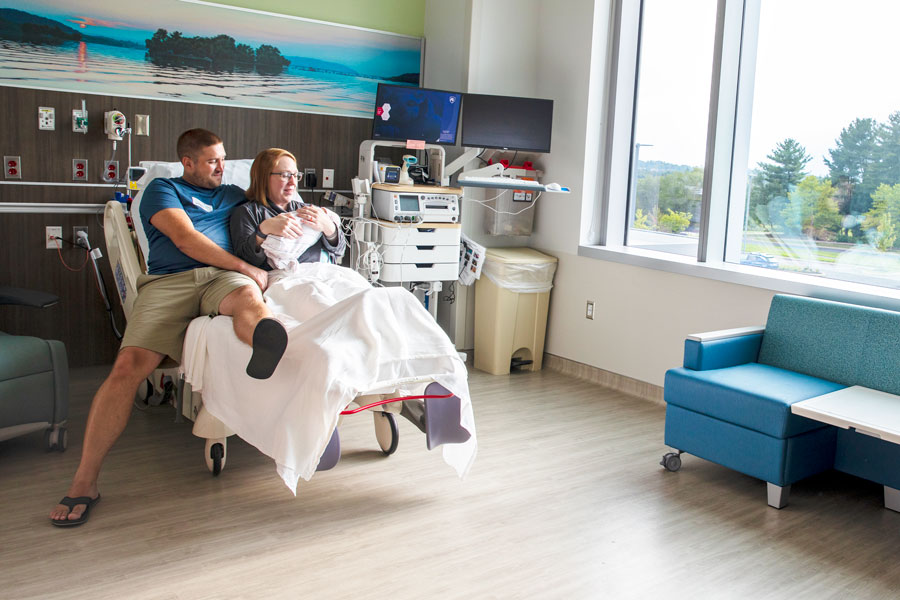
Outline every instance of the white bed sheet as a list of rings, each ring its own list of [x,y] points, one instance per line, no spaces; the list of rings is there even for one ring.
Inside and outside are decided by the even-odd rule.
[[[443,458],[462,478],[473,464],[477,448],[474,418],[468,387],[466,369],[447,336],[413,295],[401,288],[374,288],[353,270],[325,263],[308,263],[295,273],[271,272],[265,302],[288,330],[288,347],[273,376],[266,380],[251,379],[244,371],[252,350],[235,336],[230,317],[199,318],[192,322],[187,332],[182,369],[193,389],[202,392],[206,409],[244,439],[275,460],[278,473],[295,495],[298,479],[310,480],[344,409],[359,394],[386,388],[398,388],[403,396],[422,391],[411,380],[427,376],[453,392],[461,401],[461,425],[472,435],[466,443],[442,445]]]

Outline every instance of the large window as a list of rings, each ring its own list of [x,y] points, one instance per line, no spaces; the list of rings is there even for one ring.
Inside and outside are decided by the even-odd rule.
[[[616,0],[612,37],[616,48],[610,68],[608,113],[604,158],[603,204],[596,229],[599,246],[645,251],[661,257],[675,253],[692,257],[700,264],[789,278],[796,275],[900,289],[900,79],[889,72],[897,48],[893,31],[900,19],[900,3],[866,0],[853,2],[814,0]]]
[[[894,32],[900,13],[896,3],[867,0],[847,4],[843,2],[785,2],[761,0],[750,135],[746,179],[740,254],[730,260],[761,267],[805,273],[817,276],[900,288],[900,79],[885,73],[886,59],[897,54]]]
[[[639,55],[628,217],[627,245],[631,246],[695,256],[700,228],[703,170],[705,161],[710,87],[716,17],[716,0],[677,2],[669,0],[644,0],[641,18],[641,41]]]

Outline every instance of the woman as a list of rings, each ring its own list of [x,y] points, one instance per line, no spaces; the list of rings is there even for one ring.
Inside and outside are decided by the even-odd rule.
[[[253,265],[266,270],[273,270],[261,245],[269,235],[292,239],[303,236],[304,225],[308,228],[321,233],[321,237],[298,257],[299,262],[324,262],[339,263],[346,249],[346,237],[325,209],[303,202],[296,192],[299,175],[295,156],[284,149],[272,148],[259,152],[251,168],[251,183],[245,194],[250,201],[234,209],[231,216],[230,230],[234,254]]]

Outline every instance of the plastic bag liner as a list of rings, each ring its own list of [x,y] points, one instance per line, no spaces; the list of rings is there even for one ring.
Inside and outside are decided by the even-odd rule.
[[[482,274],[499,287],[518,293],[536,293],[549,292],[552,287],[552,281],[557,265],[556,261],[537,264],[516,262],[502,262],[488,258],[482,266]]]

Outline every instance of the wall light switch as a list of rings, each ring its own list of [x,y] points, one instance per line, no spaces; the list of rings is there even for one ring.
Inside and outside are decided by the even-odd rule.
[[[142,136],[150,136],[150,115],[135,114],[135,135]]]

